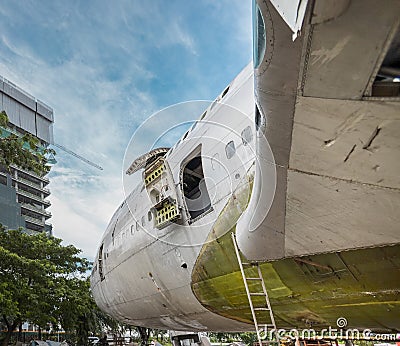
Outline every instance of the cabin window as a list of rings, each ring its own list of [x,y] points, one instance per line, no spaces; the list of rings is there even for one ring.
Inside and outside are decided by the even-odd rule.
[[[231,142],[228,142],[225,148],[226,155],[228,159],[231,159],[234,155],[236,151],[236,150],[235,146],[234,141],[229,141]]]
[[[185,165],[183,169],[182,178],[182,187],[185,199],[186,206],[191,219],[194,219],[211,209],[211,201],[207,189],[204,177],[202,162],[202,158],[199,152],[199,154],[188,161]]]
[[[242,141],[245,146],[249,144],[252,141],[253,137],[252,131],[250,126],[247,126],[241,133],[241,135]]]
[[[148,213],[148,221],[151,221],[152,219],[152,213],[150,210]]]
[[[145,224],[145,218],[146,217],[142,216],[141,221],[141,225],[144,226]]]
[[[190,130],[192,132],[195,128],[196,127],[198,122],[196,121],[195,121],[192,126]]]
[[[118,220],[119,219],[117,219],[114,225],[113,230],[111,235],[112,237],[112,241],[114,247],[115,244],[115,236],[114,238],[115,234],[115,231]]]
[[[99,251],[98,257],[98,261],[99,273],[101,281],[103,281],[105,279],[103,271],[103,263],[102,265],[103,259],[103,250],[104,244],[101,244]]]
[[[221,99],[225,97],[224,96],[228,93],[230,87],[229,86],[227,87],[226,88],[221,95]]]
[[[131,234],[135,233],[134,232],[134,225],[132,224],[130,228]]]
[[[253,62],[254,68],[258,68],[262,61],[263,61],[266,49],[266,33],[264,20],[260,8],[255,0],[253,2]]]

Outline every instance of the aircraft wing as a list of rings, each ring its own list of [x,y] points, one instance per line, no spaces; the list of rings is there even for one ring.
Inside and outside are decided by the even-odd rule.
[[[262,260],[396,244],[400,242],[400,140],[400,28],[400,0],[376,0],[300,1],[258,0],[254,10],[255,30],[254,42],[255,86],[259,130],[265,135],[274,156],[277,175],[277,185],[271,208],[266,210],[265,204],[252,201],[260,218],[243,216],[238,225],[239,246],[248,258]],[[262,158],[268,148],[258,145],[258,156]],[[267,188],[260,178],[254,185],[262,190]]]

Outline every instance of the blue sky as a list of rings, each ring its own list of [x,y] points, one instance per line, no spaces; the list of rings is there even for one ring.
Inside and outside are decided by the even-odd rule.
[[[52,107],[55,115],[54,140],[105,168],[99,171],[60,151],[50,176],[52,222],[55,235],[82,249],[86,257],[93,258],[100,238],[111,216],[124,197],[122,182],[122,162],[125,149],[136,128],[153,113],[175,103],[192,100],[213,100],[251,59],[251,0],[150,1],[128,0],[107,1],[43,0],[27,1],[3,0],[0,9],[0,74]]]

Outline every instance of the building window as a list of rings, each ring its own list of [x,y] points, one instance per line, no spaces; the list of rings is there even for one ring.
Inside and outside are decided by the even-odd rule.
[[[234,142],[233,141],[229,141],[231,142],[228,142],[225,148],[226,155],[228,159],[231,159],[234,155],[236,151]]]
[[[250,126],[247,126],[241,133],[241,135],[242,141],[245,146],[247,145],[253,140],[253,136],[252,131]]]

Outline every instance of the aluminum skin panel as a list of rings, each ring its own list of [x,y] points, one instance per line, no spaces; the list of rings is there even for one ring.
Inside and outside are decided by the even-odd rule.
[[[387,38],[394,26],[398,25],[398,19],[400,11],[400,2],[396,0],[377,1],[373,0],[352,0],[345,11],[336,18],[312,26],[309,41],[303,78],[304,88],[303,96],[310,96],[326,98],[353,99],[361,99],[367,87],[372,74],[379,61],[380,56],[385,46]]]

